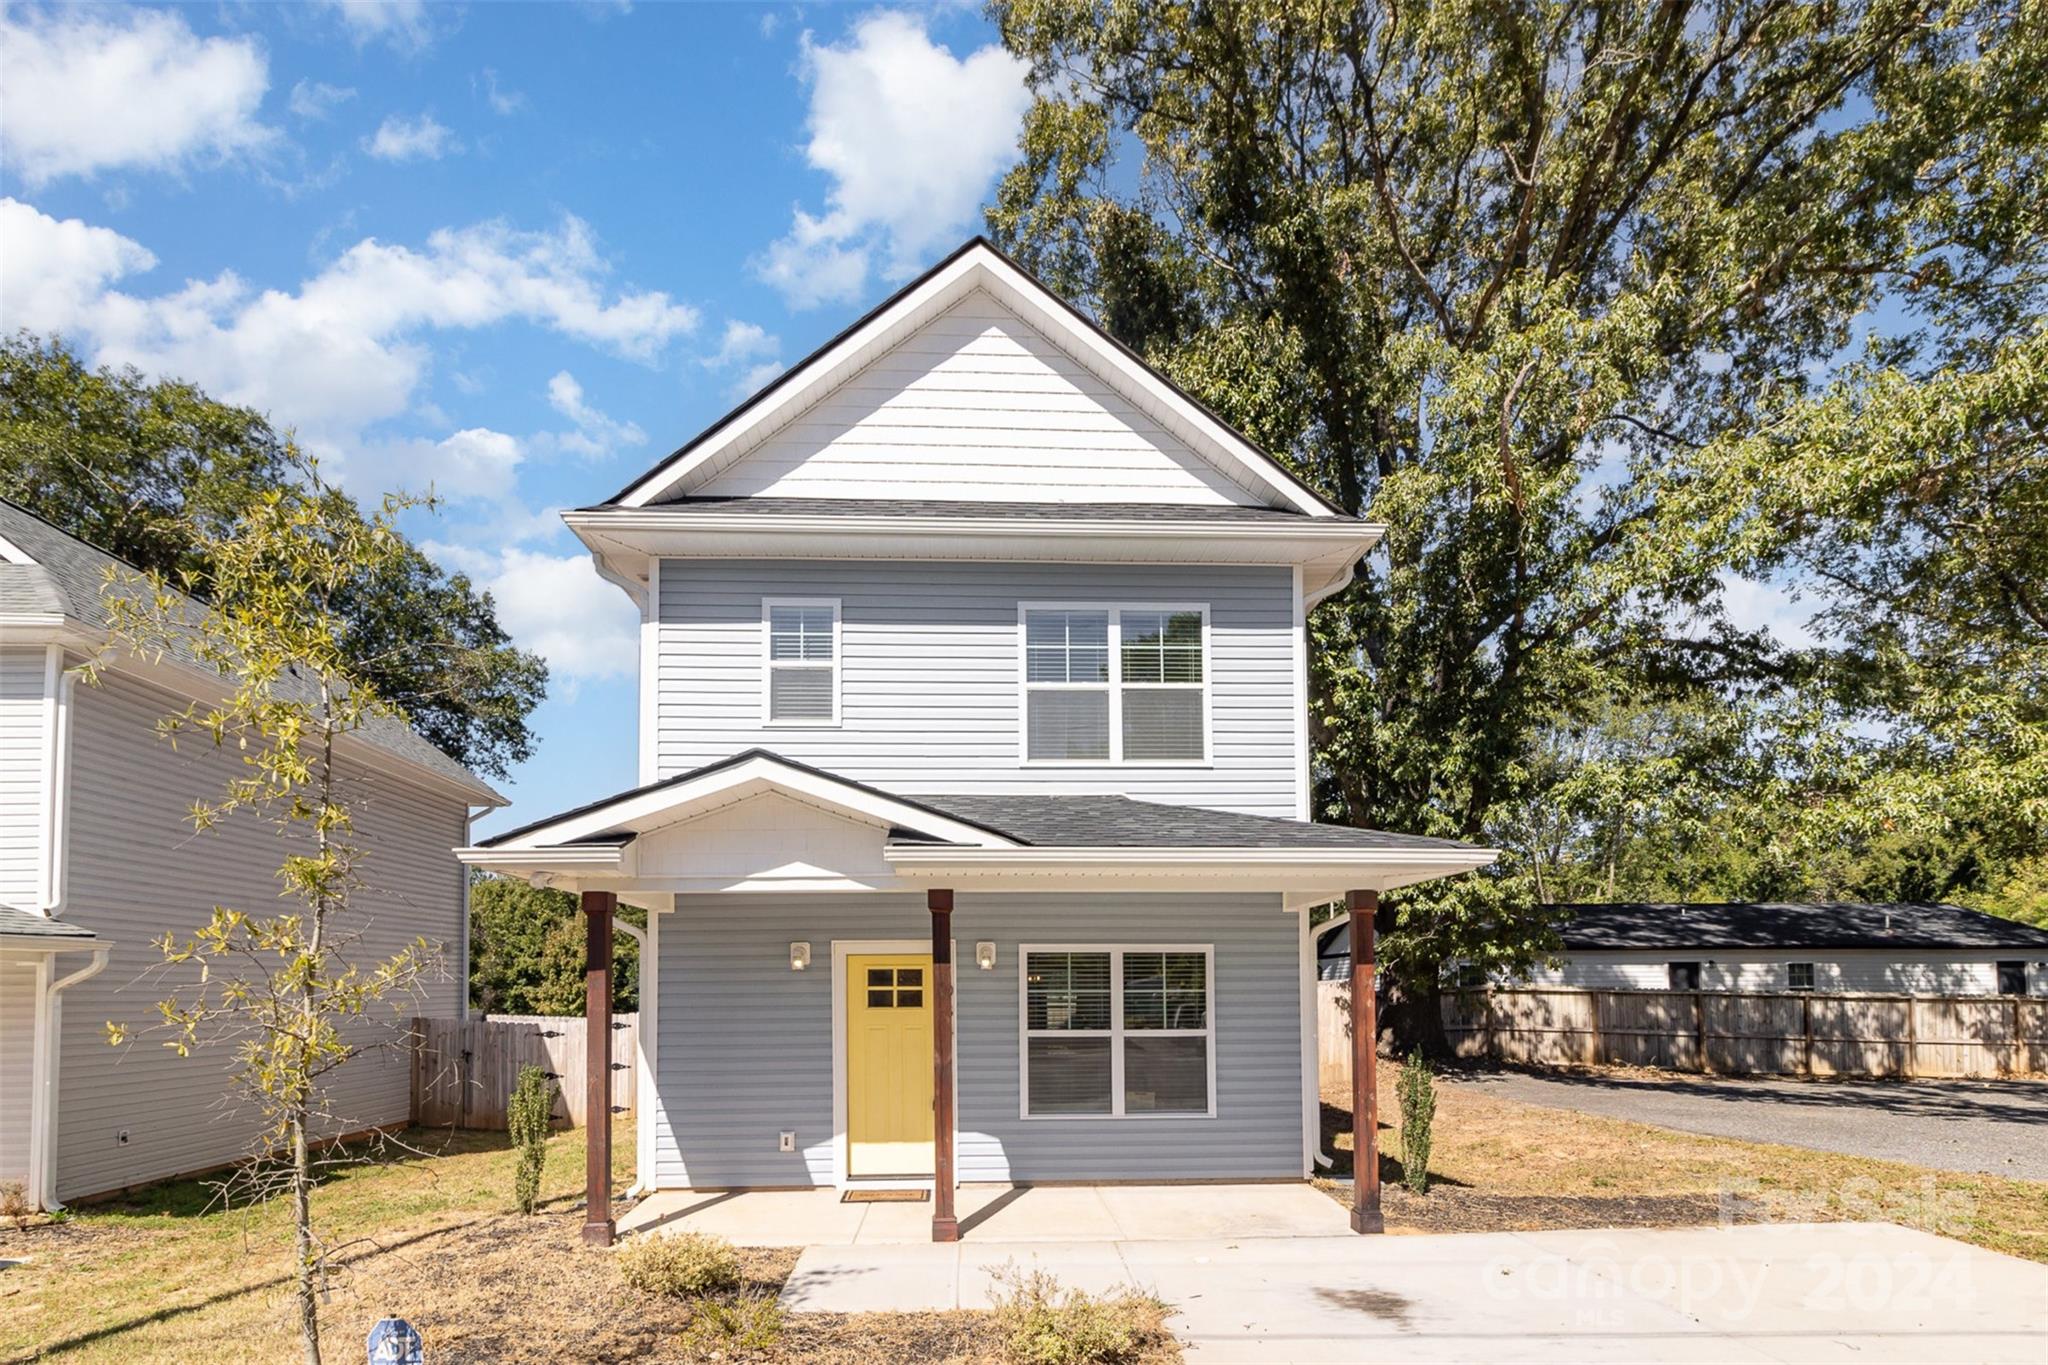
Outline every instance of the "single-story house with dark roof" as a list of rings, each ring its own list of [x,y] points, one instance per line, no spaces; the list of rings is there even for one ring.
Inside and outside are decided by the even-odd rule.
[[[1538,967],[1523,984],[1601,989],[1701,990],[1738,992],[1843,991],[1937,995],[2048,995],[2048,931],[1955,905],[1929,902],[1859,903],[1734,902],[1708,903],[1619,902],[1566,904],[1561,959]],[[1342,916],[1318,929],[1318,972],[1323,980],[1349,979],[1349,956]]]

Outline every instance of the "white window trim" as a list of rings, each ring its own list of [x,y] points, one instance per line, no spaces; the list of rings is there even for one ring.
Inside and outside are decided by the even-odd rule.
[[[1814,961],[1787,961],[1786,966],[1786,990],[1790,993],[1811,993],[1817,991],[1819,984],[1817,965]],[[1796,966],[1806,968],[1808,981],[1804,987],[1793,984],[1793,970]]]
[[[1173,1121],[1217,1118],[1217,989],[1213,944],[1091,943],[1024,943],[1017,947],[1019,1051],[1019,1117],[1027,1122]],[[1028,957],[1033,953],[1108,953],[1110,957],[1110,1028],[1106,1030],[1049,1030],[1033,1035],[1028,1026]],[[1034,1114],[1030,1112],[1029,1041],[1034,1035],[1082,1038],[1105,1037],[1111,1039],[1111,1110],[1106,1113],[1072,1114]],[[1205,1029],[1125,1030],[1123,1018],[1123,958],[1125,953],[1202,953],[1205,963]],[[1208,1094],[1206,1111],[1126,1113],[1124,1041],[1132,1032],[1144,1037],[1205,1037]]]
[[[1208,603],[1170,603],[1079,601],[1019,601],[1017,614],[1018,708],[1018,756],[1021,767],[1096,768],[1111,766],[1146,768],[1206,768],[1214,765],[1212,686],[1215,668]],[[1122,750],[1122,709],[1125,686],[1121,676],[1121,616],[1125,612],[1198,613],[1201,621],[1202,678],[1200,684],[1134,684],[1129,686],[1198,687],[1201,694],[1202,757],[1190,759],[1125,759]],[[1079,611],[1108,613],[1109,680],[1105,684],[1029,682],[1028,614],[1034,611]],[[1033,759],[1029,752],[1029,694],[1033,690],[1107,691],[1109,702],[1109,757],[1105,759]]]
[[[841,598],[816,598],[764,597],[762,601],[760,657],[762,664],[761,695],[761,715],[764,728],[838,728],[841,724],[841,693],[843,682],[844,657],[842,631]],[[779,607],[815,608],[827,607],[832,611],[831,712],[829,719],[775,719],[772,714],[772,673],[779,666],[816,668],[816,661],[785,661],[781,664],[772,659],[772,611]]]

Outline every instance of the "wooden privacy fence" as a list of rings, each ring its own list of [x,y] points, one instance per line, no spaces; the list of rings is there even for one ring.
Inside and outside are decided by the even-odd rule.
[[[499,1130],[506,1128],[508,1098],[521,1069],[530,1063],[553,1075],[558,1089],[555,1118],[582,1127],[587,1119],[586,1021],[582,1017],[499,1016],[468,1019],[415,1018],[411,1114],[415,1123]],[[611,1097],[615,1111],[632,1109],[636,1096],[637,1015],[628,1013],[614,1016],[611,1043]]]
[[[1689,1071],[1820,1076],[1989,1077],[2048,1072],[2048,997],[1922,996],[1838,992],[1739,993],[1532,987],[1447,993],[1442,1004],[1447,1036],[1458,1055],[1537,1064],[1627,1064]],[[1322,1085],[1349,1084],[1347,983],[1319,982],[1319,1077]]]

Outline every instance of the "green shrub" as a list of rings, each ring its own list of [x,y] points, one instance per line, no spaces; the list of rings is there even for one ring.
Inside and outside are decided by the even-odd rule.
[[[522,1213],[531,1214],[537,1207],[555,1096],[555,1087],[544,1071],[537,1066],[529,1065],[521,1069],[508,1103],[508,1131],[518,1154],[515,1182],[515,1200]]]
[[[990,1297],[1007,1358],[1019,1365],[1109,1365],[1137,1359],[1162,1332],[1166,1306],[1152,1297],[1132,1292],[1099,1296],[1076,1290],[1063,1290],[1056,1278],[1041,1270],[1026,1273],[1010,1263],[994,1274],[997,1291]]]
[[[774,1346],[783,1329],[783,1311],[773,1295],[756,1291],[743,1293],[724,1299],[705,1299],[697,1305],[681,1337],[681,1343],[689,1355],[723,1358],[729,1353],[762,1351]]]
[[[1418,1194],[1426,1192],[1436,1094],[1431,1065],[1420,1051],[1412,1051],[1402,1067],[1396,1084],[1400,1114],[1400,1134],[1403,1180],[1408,1188]]]
[[[741,1264],[735,1249],[724,1239],[697,1233],[685,1233],[669,1236],[653,1233],[629,1240],[618,1254],[620,1272],[629,1285],[644,1292],[673,1297],[692,1297],[736,1288],[741,1283]]]

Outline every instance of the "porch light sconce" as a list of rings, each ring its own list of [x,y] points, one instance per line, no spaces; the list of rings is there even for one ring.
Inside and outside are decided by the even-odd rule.
[[[809,942],[800,941],[789,944],[789,961],[792,971],[805,971],[811,963],[811,946]]]
[[[980,970],[987,971],[994,969],[996,959],[996,944],[991,941],[978,941],[975,945],[975,958],[977,966]]]

